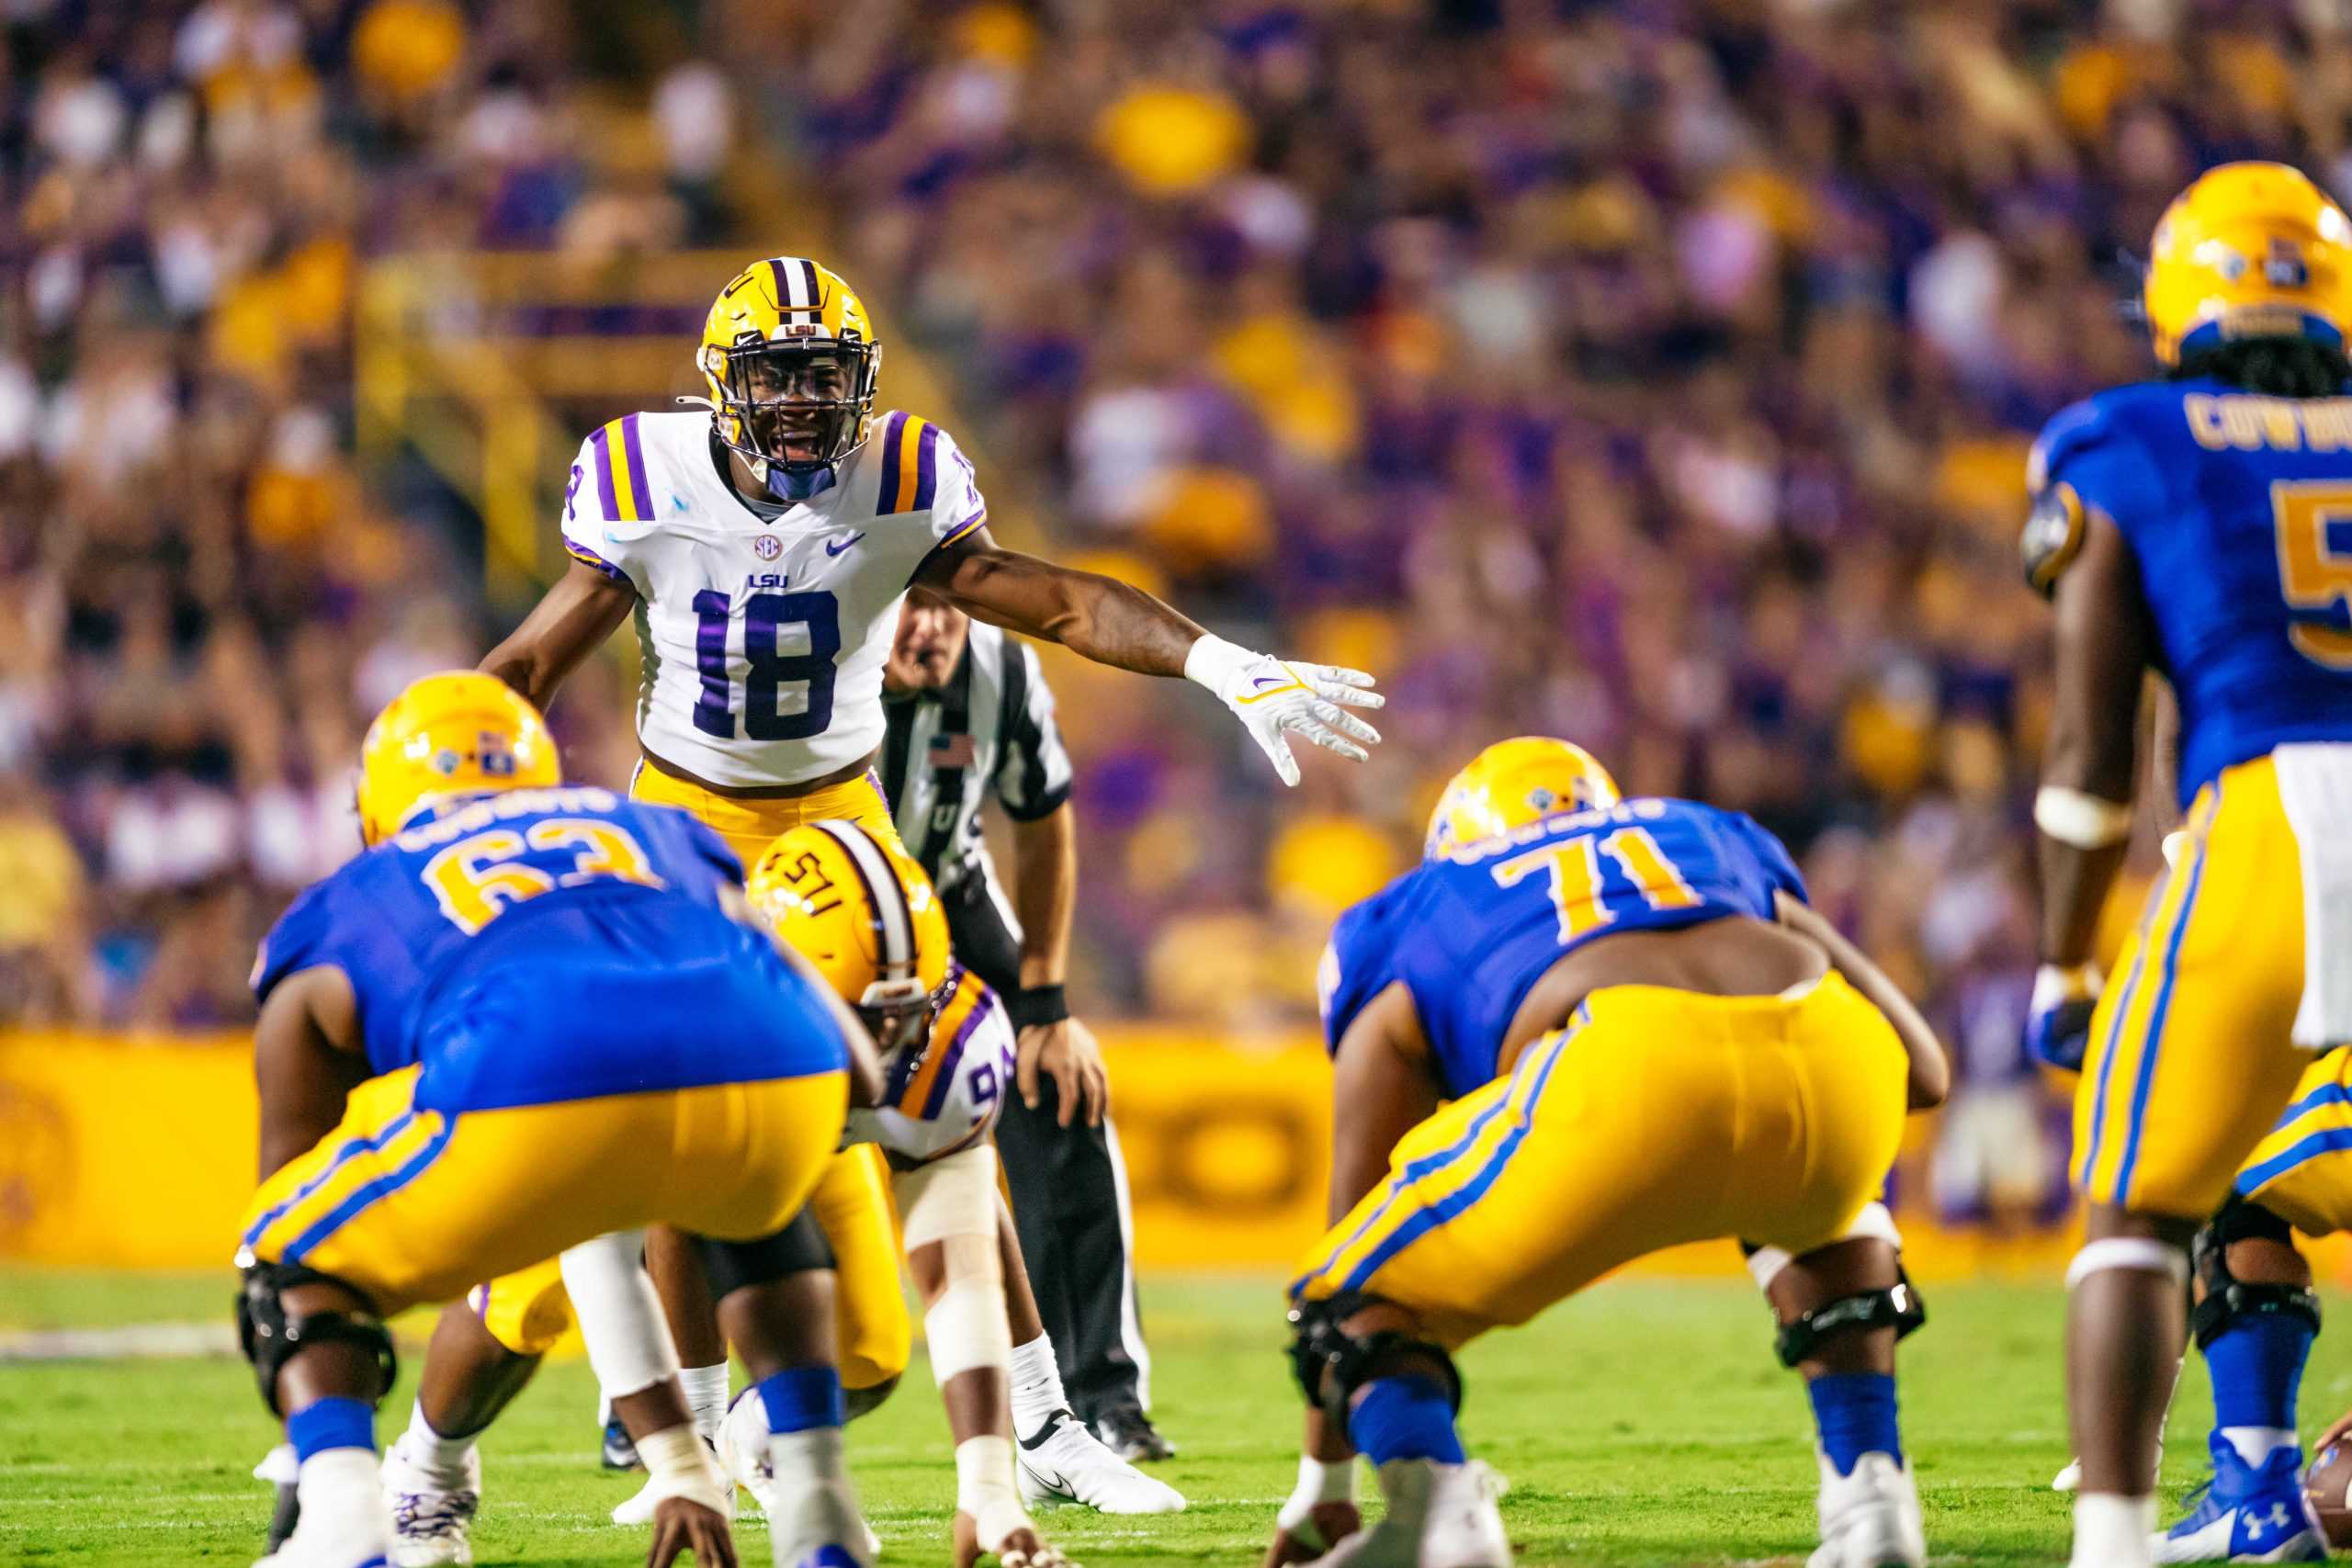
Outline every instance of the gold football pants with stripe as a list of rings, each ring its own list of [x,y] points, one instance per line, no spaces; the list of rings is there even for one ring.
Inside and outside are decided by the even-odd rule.
[[[2075,1181],[2090,1201],[2200,1221],[2220,1204],[2256,1145],[2265,1141],[2314,1060],[2290,1039],[2304,981],[2303,889],[2299,845],[2281,803],[2275,764],[2267,756],[2228,768],[2191,803],[2178,862],[2151,891],[2138,929],[2124,949],[2093,1017],[2090,1049],[2077,1091],[2075,1122]]]
[[[380,1314],[461,1295],[472,1281],[524,1267],[607,1232],[662,1223],[730,1240],[771,1235],[804,1206],[830,1160],[846,1109],[847,1076],[842,1072],[445,1114],[413,1103],[419,1069],[413,1066],[365,1082],[353,1091],[338,1128],[260,1184],[243,1227],[243,1246],[256,1260],[307,1265],[364,1291]]]
[[[1592,992],[1567,1028],[1528,1045],[1511,1072],[1442,1109],[1398,1142],[1387,1177],[1309,1251],[1292,1294],[1311,1301],[1362,1291],[1411,1309],[1436,1340],[1453,1348],[1492,1326],[1520,1324],[1623,1264],[1658,1248],[1711,1238],[1741,1238],[1801,1253],[1838,1239],[1878,1190],[1898,1147],[1905,1111],[1906,1053],[1885,1018],[1835,972],[1790,997],[1718,998],[1653,987],[1612,987]]]

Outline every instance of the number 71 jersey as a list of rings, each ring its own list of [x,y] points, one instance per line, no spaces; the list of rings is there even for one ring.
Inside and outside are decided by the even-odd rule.
[[[832,486],[769,521],[753,511],[734,491],[705,412],[631,413],[603,426],[585,440],[570,476],[561,530],[568,554],[635,589],[642,672],[636,722],[640,741],[654,756],[709,783],[747,788],[804,783],[841,770],[874,751],[885,734],[881,678],[906,585],[932,552],[984,526],[987,513],[971,466],[940,426],[895,410],[877,417],[869,439],[838,467]]]
[[[1457,1099],[1495,1077],[1506,1030],[1532,987],[1566,953],[1610,934],[1684,927],[1733,916],[1776,919],[1775,893],[1804,898],[1802,877],[1780,840],[1747,816],[1685,800],[1648,797],[1541,818],[1510,833],[1456,846],[1442,858],[1428,860],[1340,917],[1325,953],[1319,985],[1328,1046],[1334,1052],[1357,1013],[1392,983],[1409,991],[1446,1098]]]

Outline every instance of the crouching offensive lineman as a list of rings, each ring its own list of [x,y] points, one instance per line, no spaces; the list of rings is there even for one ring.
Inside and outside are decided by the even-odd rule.
[[[271,1568],[370,1568],[393,1544],[373,1452],[373,1413],[395,1371],[384,1319],[411,1304],[457,1297],[470,1282],[659,1219],[704,1239],[763,1237],[799,1212],[839,1138],[854,1077],[867,1100],[879,1085],[870,1042],[849,1013],[746,917],[734,855],[686,814],[562,784],[554,746],[537,710],[492,677],[453,672],[418,681],[379,715],[366,738],[358,804],[366,852],[298,898],[266,938],[255,972],[263,1179],[243,1228],[239,1322],[243,1346],[299,1460],[300,1523],[268,1561]],[[661,1505],[652,1562],[733,1561],[715,1487],[685,1484]],[[707,1472],[671,1378],[644,1392],[673,1417],[655,1449]],[[724,1240],[707,1240],[714,1272],[741,1287],[730,1308],[760,1293]],[[863,1546],[863,1525],[849,1507],[815,1551]]]
[[[1340,918],[1320,977],[1334,1066],[1333,1224],[1291,1288],[1295,1365],[1310,1405],[1299,1489],[1282,1512],[1270,1563],[1329,1548],[1323,1562],[1426,1568],[1501,1568],[1510,1553],[1483,1468],[1467,1461],[1453,1423],[1462,1391],[1450,1352],[1492,1326],[1520,1324],[1632,1258],[1681,1242],[1744,1237],[1780,1321],[1779,1354],[1805,1376],[1819,1425],[1821,1543],[1813,1568],[1917,1567],[1925,1555],[1917,1501],[1896,1427],[1894,1342],[1918,1320],[1876,1191],[1896,1151],[1906,1108],[1937,1104],[1949,1084],[1945,1056],[1921,1018],[1880,971],[1804,905],[1803,882],[1781,844],[1748,818],[1684,800],[1623,799],[1591,757],[1561,740],[1519,739],[1490,748],[1454,779],[1440,804],[1423,863]],[[1348,1485],[1352,1454],[1377,1465],[1387,1517],[1362,1530]]]

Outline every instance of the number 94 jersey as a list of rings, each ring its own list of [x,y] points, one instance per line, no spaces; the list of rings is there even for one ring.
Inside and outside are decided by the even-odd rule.
[[[889,1065],[880,1106],[850,1110],[843,1144],[874,1143],[900,1168],[923,1164],[965,1148],[990,1134],[1015,1069],[1015,1038],[1004,1010],[992,990],[972,973],[955,964],[947,979],[948,998],[935,1013],[928,1043],[922,1050],[902,1050]]]
[[[640,741],[652,755],[709,783],[745,788],[804,783],[843,769],[876,749],[886,729],[880,683],[904,589],[932,552],[984,526],[987,513],[970,464],[938,425],[899,411],[877,416],[870,438],[838,467],[832,486],[770,520],[754,512],[733,489],[705,412],[631,413],[590,434],[571,472],[561,528],[568,554],[635,589],[642,674],[636,723]]]
[[[1802,877],[1781,842],[1748,817],[1683,799],[1637,798],[1611,807],[1550,816],[1508,834],[1457,846],[1446,858],[1428,860],[1340,918],[1324,957],[1319,984],[1328,1049],[1335,1050],[1358,1012],[1391,983],[1402,982],[1410,993],[1446,1098],[1457,1099],[1494,1078],[1507,1026],[1537,980],[1565,953],[1596,939],[1623,931],[1680,928],[1734,915],[1774,920],[1776,891],[1804,897]]]
[[[2180,712],[2179,803],[2184,809],[2224,769],[2290,742],[2352,740],[2352,398],[2285,399],[2251,395],[2212,378],[2190,378],[2109,389],[2061,412],[2044,428],[2029,465],[2035,505],[2024,536],[2029,577],[2050,591],[2078,551],[2090,509],[2107,515],[2129,543]]]

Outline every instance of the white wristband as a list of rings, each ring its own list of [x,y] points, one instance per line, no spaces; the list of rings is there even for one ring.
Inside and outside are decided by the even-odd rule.
[[[1018,1495],[1012,1438],[983,1434],[964,1439],[955,1450],[957,1477],[956,1507],[972,1517],[981,1550],[995,1553],[1013,1531],[1033,1527]]]
[[[2103,975],[2095,961],[2067,966],[2044,962],[2037,970],[2030,1002],[2030,1009],[2038,1014],[2069,1000],[2090,1000],[2098,998],[2103,987]]]
[[[2044,785],[2036,794],[2033,814],[2035,823],[2048,837],[2078,849],[2094,850],[2118,843],[2129,836],[2132,812],[2129,803],[2118,803],[2070,787]]]
[[[1352,1458],[1338,1461],[1324,1461],[1311,1455],[1300,1457],[1298,1476],[1292,1500],[1313,1506],[1353,1501],[1356,1461]]]
[[[1252,651],[1212,634],[1204,633],[1193,645],[1186,656],[1183,671],[1184,677],[1221,695],[1221,688],[1227,678],[1259,656]]]

